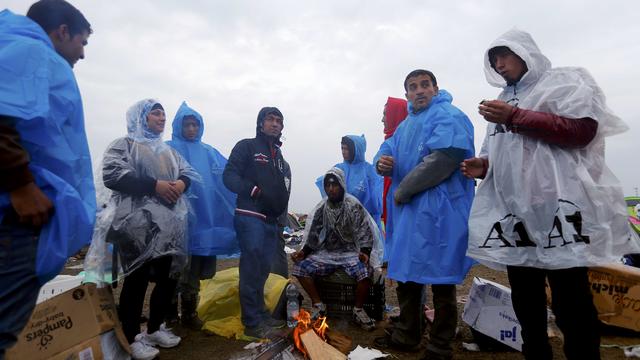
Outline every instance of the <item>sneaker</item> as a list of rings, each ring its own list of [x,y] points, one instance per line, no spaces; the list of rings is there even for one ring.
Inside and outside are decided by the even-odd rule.
[[[255,327],[245,327],[244,332],[241,338],[241,340],[249,341],[253,342],[258,341],[268,341],[271,335],[272,329],[262,324]]]
[[[284,320],[272,318],[273,317],[268,317],[264,319],[263,323],[264,325],[273,329],[279,329],[285,327],[286,323]]]
[[[375,329],[375,320],[371,319],[363,308],[359,308],[353,307],[353,319],[355,323],[359,325],[363,330],[369,331]]]
[[[323,303],[315,303],[317,304],[313,304],[311,314],[311,319],[314,320],[318,318],[318,317],[322,317],[326,316],[327,311],[326,309],[326,305]]]
[[[159,355],[159,350],[149,345],[142,341],[138,341],[138,335],[135,340],[131,345],[130,343],[131,355],[132,359],[141,360],[150,360],[154,358]]]
[[[181,342],[181,338],[177,336],[168,328],[163,324],[162,324],[158,330],[150,334],[146,332],[140,334],[136,336],[136,340],[138,340],[138,336],[140,336],[140,340],[148,345],[154,346],[158,346],[164,348],[172,348],[176,346]]]

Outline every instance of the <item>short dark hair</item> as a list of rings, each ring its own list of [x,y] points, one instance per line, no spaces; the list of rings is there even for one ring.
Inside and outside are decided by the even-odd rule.
[[[72,5],[64,0],[41,0],[31,5],[27,13],[27,17],[40,25],[44,30],[48,34],[64,24],[68,26],[71,37],[86,31],[90,34],[93,32],[90,24],[81,12]]]
[[[411,78],[424,75],[428,75],[431,79],[431,81],[433,86],[437,86],[437,81],[435,75],[430,71],[421,69],[417,69],[410,72],[406,77],[404,81],[404,87],[405,91],[408,91],[407,86],[408,80]]]
[[[505,46],[498,46],[491,48],[488,52],[488,58],[491,66],[495,71],[495,67],[496,57],[502,55],[513,54],[517,56],[509,47]]]

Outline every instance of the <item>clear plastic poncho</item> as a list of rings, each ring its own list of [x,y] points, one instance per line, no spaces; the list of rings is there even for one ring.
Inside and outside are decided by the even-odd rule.
[[[125,276],[154,258],[173,256],[171,277],[177,277],[186,264],[188,201],[183,194],[175,204],[168,204],[154,194],[134,194],[108,189],[116,187],[127,178],[133,179],[151,178],[157,180],[175,181],[182,176],[188,177],[192,182],[201,180],[199,175],[178,152],[162,141],[162,134],[155,134],[147,126],[146,118],[151,109],[158,102],[152,99],[147,99],[135,103],[127,112],[127,125],[128,135],[111,143],[105,152],[102,167],[102,179],[106,187],[98,187],[98,199],[108,199],[99,213],[92,243],[85,265],[86,271],[95,273],[102,279],[104,269],[111,266],[107,243],[113,243],[123,272]]]
[[[334,166],[340,168],[345,173],[346,181],[346,191],[357,198],[373,218],[380,229],[381,227],[382,204],[383,178],[377,174],[372,164],[365,160],[366,142],[364,135],[359,136],[355,135],[345,135],[354,142],[354,152],[353,161],[349,162],[345,161]],[[320,191],[322,197],[326,197],[323,184],[324,176],[317,177],[316,185]]]
[[[469,222],[470,235],[468,255],[489,266],[502,269],[504,265],[514,265],[553,269],[598,265],[617,261],[622,254],[638,252],[629,227],[620,183],[606,165],[604,155],[605,137],[623,132],[628,128],[606,105],[605,96],[586,69],[573,67],[552,68],[551,63],[541,52],[529,34],[518,30],[511,30],[494,41],[484,55],[485,74],[490,84],[504,89],[498,98],[520,108],[550,113],[573,119],[590,118],[598,122],[598,130],[594,139],[584,148],[563,148],[529,137],[506,131],[502,125],[489,123],[481,154],[489,159],[489,168],[485,178],[478,187]],[[490,67],[488,51],[495,46],[506,46],[526,62],[528,71],[516,85],[508,86],[503,78]]]
[[[327,205],[328,201],[326,197],[316,205],[307,218],[302,245],[309,245],[315,250],[308,258],[317,258],[320,262],[340,265],[340,261],[334,261],[345,257],[358,256],[360,247],[372,247],[369,264],[375,269],[380,268],[381,264],[383,248],[380,230],[371,216],[358,199],[345,191],[344,198],[338,209],[330,210]],[[343,241],[353,241],[344,248],[349,249],[341,253],[339,258],[335,256],[336,251],[328,251],[323,248],[323,244],[327,239],[327,235],[330,230],[338,232]],[[324,175],[333,175],[337,177],[342,188],[346,189],[345,173],[335,166]],[[317,227],[318,219],[322,222],[323,226]]]

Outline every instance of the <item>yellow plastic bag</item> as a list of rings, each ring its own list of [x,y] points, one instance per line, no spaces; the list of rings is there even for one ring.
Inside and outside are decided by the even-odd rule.
[[[239,269],[235,267],[217,272],[213,279],[201,281],[200,300],[197,310],[199,318],[204,322],[203,329],[205,331],[229,338],[241,339],[244,332],[244,328],[241,322],[241,311],[239,299]],[[265,296],[264,300],[268,311],[272,312],[275,308],[283,290],[288,283],[288,279],[275,274],[270,274],[266,282],[264,290]]]

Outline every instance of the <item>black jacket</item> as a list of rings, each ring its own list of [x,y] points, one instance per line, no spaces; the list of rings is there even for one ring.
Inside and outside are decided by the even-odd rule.
[[[237,194],[237,209],[246,210],[264,215],[271,222],[275,222],[277,217],[285,211],[288,205],[291,176],[289,168],[285,162],[277,142],[259,132],[255,138],[240,140],[233,149],[224,170],[223,179],[225,186],[231,191]],[[256,196],[250,196],[255,185],[260,189],[260,193]]]

